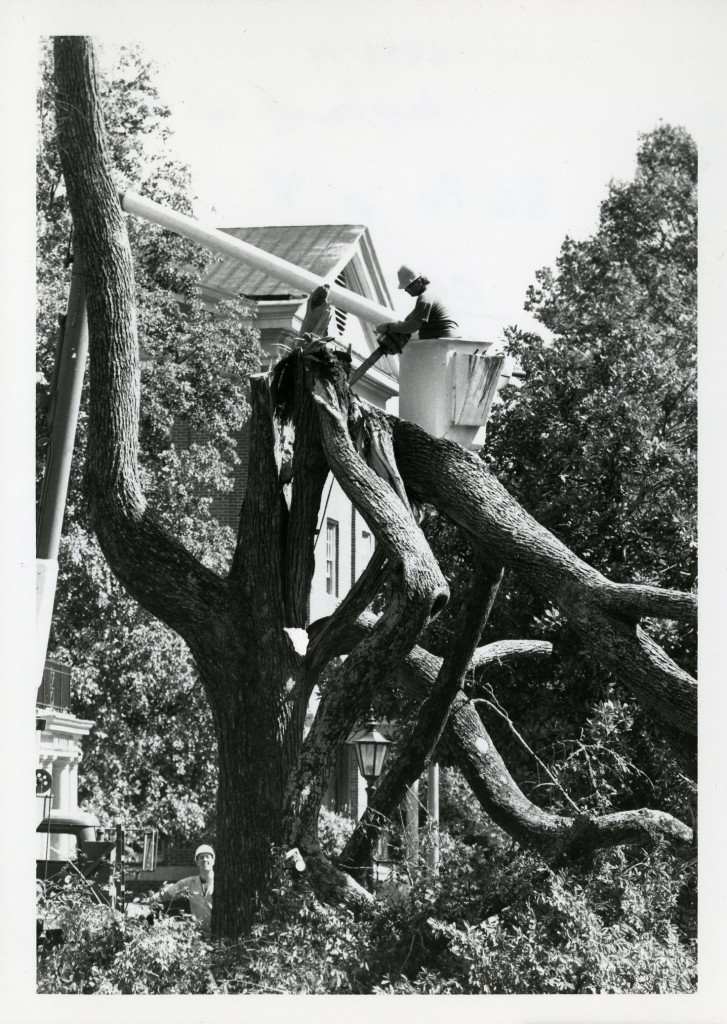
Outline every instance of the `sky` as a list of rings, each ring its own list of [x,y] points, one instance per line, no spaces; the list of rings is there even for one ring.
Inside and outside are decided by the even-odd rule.
[[[507,325],[535,326],[522,304],[538,267],[553,265],[565,236],[585,237],[594,231],[609,180],[633,176],[639,135],[663,121],[684,126],[699,142],[713,68],[705,55],[714,3],[564,2],[370,2],[359,8],[327,0],[252,0],[234,5],[210,1],[193,20],[180,19],[164,33],[139,21],[119,35],[115,25],[97,36],[103,42],[136,39],[159,67],[158,88],[172,111],[173,152],[191,167],[197,217],[219,228],[265,224],[362,223],[368,227],[391,293],[403,314],[412,302],[397,289],[396,270],[402,262],[427,275],[467,337],[494,341]]]
[[[700,546],[704,553],[700,586],[700,677],[703,687],[700,756],[705,784],[700,795],[700,880],[707,885],[710,938],[727,911],[723,872],[723,759],[718,731],[709,727],[725,709],[722,635],[725,606],[724,499],[725,373],[723,290],[727,253],[724,145],[727,2],[714,0],[375,0],[350,5],[338,0],[55,0],[5,0],[0,38],[0,123],[3,129],[0,199],[0,284],[3,307],[0,385],[0,638],[5,680],[0,746],[0,808],[29,864],[33,856],[32,801],[25,796],[35,751],[20,744],[35,683],[20,686],[32,662],[35,592],[33,500],[34,125],[35,63],[39,35],[90,33],[109,46],[135,40],[158,65],[161,97],[172,108],[173,155],[191,166],[197,216],[219,227],[296,223],[364,223],[368,228],[398,310],[405,314],[411,301],[396,290],[396,268],[403,262],[428,275],[468,337],[497,341],[506,325],[535,326],[522,307],[537,268],[553,265],[566,234],[579,239],[593,233],[609,181],[633,176],[639,134],[663,121],[684,126],[698,142],[700,157]],[[34,941],[20,886],[10,928],[0,935],[0,967],[14,971],[2,993],[16,1000],[8,1019],[33,1022],[41,1017],[33,999],[33,964],[21,951]],[[689,998],[689,1018],[699,1024],[725,1017],[709,1009],[723,998],[723,943],[701,942],[699,995]],[[576,1003],[551,997],[537,1006],[538,1021],[614,1020],[609,1000]],[[684,1001],[619,998],[619,1019],[682,1024]],[[72,1001],[53,1005],[53,1020],[96,1020],[97,1007]],[[330,1010],[286,1004],[297,1019],[328,1019],[341,1015],[334,999]],[[158,1019],[158,1003],[133,1005],[136,1020]],[[103,1004],[106,1020],[123,1018],[112,1003]],[[531,1002],[523,1016],[511,1009],[508,1019],[534,1020]]]

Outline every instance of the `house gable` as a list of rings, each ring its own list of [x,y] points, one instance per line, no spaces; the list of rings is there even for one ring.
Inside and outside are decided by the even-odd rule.
[[[314,225],[243,227],[222,229],[231,235],[380,304],[392,308],[392,302],[368,230],[364,225]],[[256,315],[255,325],[260,331],[263,348],[272,362],[279,356],[281,346],[287,346],[299,330],[304,316],[308,295],[294,291],[265,272],[225,257],[212,262],[203,275],[199,286],[203,299],[211,303],[225,299],[243,297],[255,303]],[[379,344],[373,325],[334,307],[329,332],[344,348],[351,348],[355,366],[367,358]],[[379,406],[398,394],[398,357],[384,357],[371,370],[359,391],[369,401]]]

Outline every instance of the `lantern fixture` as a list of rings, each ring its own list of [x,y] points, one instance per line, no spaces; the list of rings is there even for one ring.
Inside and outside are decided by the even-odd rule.
[[[377,723],[373,714],[373,709],[370,709],[364,730],[356,734],[352,742],[355,748],[359,771],[366,781],[368,789],[372,790],[377,780],[381,774],[388,747],[391,741],[385,738],[377,729]]]

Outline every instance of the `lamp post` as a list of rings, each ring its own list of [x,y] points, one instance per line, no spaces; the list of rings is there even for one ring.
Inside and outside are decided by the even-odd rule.
[[[376,782],[381,773],[390,741],[383,736],[377,729],[377,723],[373,714],[373,709],[370,709],[365,729],[356,734],[352,742],[355,748],[359,771],[367,784],[367,801],[374,792]]]
[[[352,741],[355,751],[360,774],[365,779],[367,787],[367,806],[371,802],[376,783],[381,774],[390,741],[378,731],[376,719],[374,718],[373,709],[370,709],[364,730],[356,734]]]

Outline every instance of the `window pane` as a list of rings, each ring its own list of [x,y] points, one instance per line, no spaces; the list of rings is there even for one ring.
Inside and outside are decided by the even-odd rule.
[[[339,592],[339,527],[337,522],[332,520],[327,520],[326,529],[326,593],[337,596]]]

